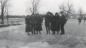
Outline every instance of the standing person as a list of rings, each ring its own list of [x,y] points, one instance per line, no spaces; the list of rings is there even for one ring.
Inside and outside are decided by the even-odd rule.
[[[57,31],[57,35],[59,33],[60,29],[59,23],[59,19],[60,17],[58,13],[55,13],[55,16],[53,16],[51,22],[51,27],[52,33],[54,36]]]
[[[78,21],[80,25],[81,22],[81,18],[79,16]]]
[[[61,35],[65,34],[65,32],[64,27],[67,21],[67,17],[66,13],[62,12],[61,11],[60,23]]]
[[[38,33],[41,34],[42,28],[43,19],[40,15],[39,18],[39,28]]]
[[[54,15],[50,12],[47,12],[46,16],[45,17],[45,25],[47,33],[48,34],[50,34],[51,22],[51,16],[52,16]]]
[[[60,29],[60,15],[57,13],[55,13],[56,22],[56,26],[55,26],[57,34],[59,33]]]
[[[35,32],[35,28],[37,20],[36,21],[36,17],[37,16],[33,15],[30,17],[32,29],[32,33],[34,36]]]
[[[55,30],[56,24],[55,20],[56,21],[55,16],[54,15],[52,18],[51,25],[51,30],[53,35],[55,35],[55,32],[56,28]]]
[[[27,16],[25,19],[26,29],[25,30],[28,34],[29,36],[31,31],[32,33],[32,28],[30,16]]]
[[[31,20],[32,30],[32,34],[35,35],[38,28],[38,18],[37,14],[35,14],[31,16]]]
[[[37,15],[35,19],[36,19],[35,30],[37,34],[41,34],[42,28],[42,21],[43,21],[41,17],[42,16]]]

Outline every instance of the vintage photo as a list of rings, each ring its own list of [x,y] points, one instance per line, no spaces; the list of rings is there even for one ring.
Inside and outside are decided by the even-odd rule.
[[[0,48],[86,48],[86,7],[85,3],[86,5],[86,0],[0,0]]]

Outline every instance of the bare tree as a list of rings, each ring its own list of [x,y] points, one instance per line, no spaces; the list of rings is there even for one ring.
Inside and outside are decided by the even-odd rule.
[[[29,9],[32,14],[34,14],[38,13],[39,4],[40,0],[31,0],[32,7]]]
[[[67,13],[74,13],[72,12],[73,10],[73,5],[69,3],[71,2],[68,1],[67,8],[68,8]]]
[[[72,14],[73,14],[74,11],[72,3],[71,5],[69,1],[68,2],[65,6],[65,4],[63,4],[59,6],[60,10],[66,13],[67,17],[68,17]]]
[[[4,16],[5,14],[7,21],[8,26],[9,24],[9,18],[8,11],[8,7],[5,7],[5,9]]]
[[[0,0],[1,10],[1,21],[2,19],[1,24],[4,24],[4,16],[7,4],[8,0]]]

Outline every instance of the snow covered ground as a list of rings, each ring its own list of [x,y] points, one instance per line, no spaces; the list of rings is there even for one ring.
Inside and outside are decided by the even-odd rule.
[[[65,26],[65,30],[66,34],[61,36],[62,35],[46,35],[46,32],[45,27],[43,22],[43,28],[42,35],[32,35],[28,36],[26,32],[25,34],[25,24],[20,25],[16,26],[11,26],[3,28],[0,28],[0,48],[86,48],[86,23],[83,22],[83,20],[81,24],[78,24],[78,20],[73,19],[69,19],[71,20],[68,20],[67,24]]]

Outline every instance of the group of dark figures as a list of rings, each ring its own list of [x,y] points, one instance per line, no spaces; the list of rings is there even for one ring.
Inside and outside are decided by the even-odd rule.
[[[86,20],[86,17],[82,18],[79,17],[78,19],[79,25],[82,21],[83,19],[85,23]]]
[[[42,31],[42,24],[43,24],[43,20],[45,20],[46,34],[51,34],[51,32],[52,32],[53,35],[55,35],[57,33],[57,34],[61,34],[61,35],[65,34],[65,30],[64,30],[64,27],[67,21],[67,15],[66,14],[64,14],[64,12],[62,12],[59,14],[59,13],[55,13],[55,15],[53,15],[53,13],[50,12],[47,12],[47,14],[43,16],[40,15],[39,14],[31,15],[31,16],[28,16],[25,18],[25,23],[26,23],[26,32],[28,33],[29,36],[31,32],[32,34],[41,34],[41,31]],[[50,32],[50,31],[52,31]]]
[[[81,23],[82,19],[80,18],[78,18],[79,25]]]

